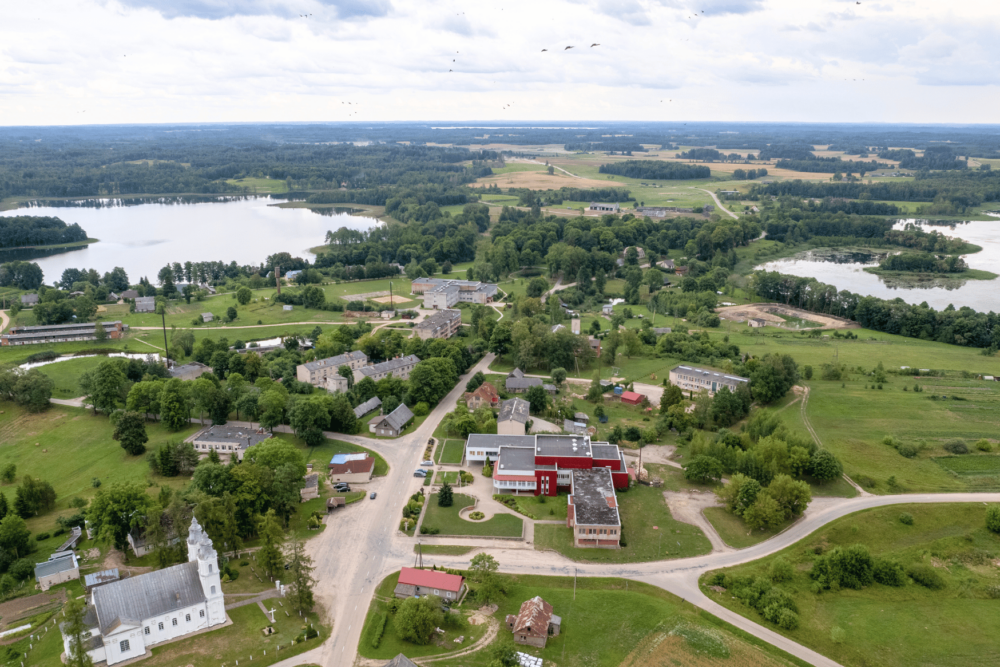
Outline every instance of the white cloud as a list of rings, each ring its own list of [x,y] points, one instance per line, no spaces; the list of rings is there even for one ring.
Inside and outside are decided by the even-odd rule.
[[[0,124],[77,123],[84,108],[88,122],[298,121],[441,119],[641,119],[991,122],[998,81],[994,43],[999,21],[969,5],[942,6],[930,0],[901,0],[897,3],[809,3],[798,0],[569,0],[489,2],[392,0],[54,0],[42,10],[34,3],[12,4],[0,26]],[[942,85],[961,90],[962,105],[942,93]]]

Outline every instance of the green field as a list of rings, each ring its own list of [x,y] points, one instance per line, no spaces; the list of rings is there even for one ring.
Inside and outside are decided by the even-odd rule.
[[[947,667],[995,665],[1000,657],[995,638],[1000,628],[1000,618],[993,611],[996,604],[991,592],[998,589],[1000,577],[992,559],[1000,547],[1000,537],[987,531],[984,524],[985,508],[980,503],[966,504],[895,506],[864,511],[833,522],[779,554],[723,571],[733,575],[763,575],[774,558],[783,557],[792,564],[792,580],[779,585],[793,596],[800,618],[800,627],[793,631],[780,630],[727,593],[717,593],[703,588],[712,574],[702,575],[703,590],[716,601],[827,656],[845,666],[882,665],[888,667],[924,665]],[[809,572],[820,551],[857,544],[867,545],[873,556],[893,558],[905,568],[914,563],[928,563],[944,580],[944,589],[934,591],[909,580],[902,589],[875,584],[859,590],[811,592]],[[913,525],[905,525],[898,519],[904,512],[913,516]]]
[[[515,503],[516,507],[510,508],[534,520],[541,520],[550,521],[555,520],[566,521],[568,509],[567,493],[561,493],[554,497],[527,495],[495,495],[493,498]]]
[[[437,463],[456,464],[461,464],[464,457],[465,445],[464,440],[453,439],[447,439],[438,443],[435,453],[435,460]]]
[[[450,507],[439,507],[436,494],[431,495],[425,504],[424,517],[421,526],[429,530],[437,529],[440,535],[464,535],[484,537],[520,537],[523,531],[523,519],[510,514],[497,514],[488,520],[479,522],[468,521],[459,517],[459,510],[474,505],[474,498],[454,492],[454,504]]]
[[[537,595],[542,597],[562,619],[560,636],[548,638],[545,649],[517,645],[517,650],[543,659],[544,663],[566,667],[699,667],[705,665],[772,667],[802,663],[789,661],[777,649],[732,627],[659,588],[637,582],[608,578],[520,576],[509,576],[506,594],[493,617],[501,621],[509,614],[517,614],[522,602]],[[434,663],[445,667],[486,667],[490,664],[489,649],[470,655]]]
[[[227,184],[238,187],[249,188],[251,193],[268,194],[280,194],[288,191],[287,182],[283,180],[264,178],[256,178],[251,177],[240,179],[230,179],[226,181]]]
[[[751,532],[741,518],[720,507],[708,507],[703,510],[705,516],[716,530],[727,545],[739,549],[747,548],[771,538],[784,530],[792,524],[794,520],[789,520],[774,529],[763,531],[759,530]]]
[[[574,548],[572,529],[563,525],[541,524],[535,526],[535,549],[552,549],[571,559],[583,562],[612,563],[624,563],[688,557],[711,552],[710,543],[701,530],[694,526],[677,521],[673,518],[664,498],[662,490],[641,485],[624,492],[617,492],[622,528],[622,536],[627,546],[617,549]]]
[[[15,463],[19,477],[26,474],[51,482],[57,494],[56,508],[42,516],[29,519],[28,524],[33,532],[50,531],[56,527],[55,519],[60,513],[71,514],[77,512],[69,504],[73,497],[91,498],[96,491],[90,482],[97,477],[104,484],[133,481],[154,484],[149,488],[154,496],[158,491],[155,485],[169,486],[178,489],[188,482],[188,477],[163,478],[151,475],[145,456],[129,456],[112,437],[113,428],[106,416],[95,416],[83,409],[54,406],[39,414],[27,413],[11,403],[0,403],[0,465]],[[164,442],[181,440],[198,430],[195,425],[178,432],[169,432],[162,424],[149,422],[146,427],[149,438],[146,449],[152,449]],[[9,502],[13,503],[14,487],[9,485],[0,491],[6,494]]]

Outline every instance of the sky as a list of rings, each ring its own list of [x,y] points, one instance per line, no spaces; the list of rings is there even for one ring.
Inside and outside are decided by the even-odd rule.
[[[940,1],[919,0],[477,0],[53,0],[45,2],[8,2],[0,26],[0,125],[55,125],[128,123],[437,120],[474,121],[576,120],[996,123],[1000,73],[1000,11],[993,0]]]

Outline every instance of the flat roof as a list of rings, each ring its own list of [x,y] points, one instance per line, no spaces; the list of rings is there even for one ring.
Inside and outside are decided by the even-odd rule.
[[[503,473],[511,470],[518,471],[526,471],[535,469],[535,451],[530,447],[521,447],[501,446],[495,470],[499,473]]]
[[[577,457],[591,458],[591,446],[589,437],[582,435],[544,435],[540,434],[536,436],[535,451],[538,456]]]
[[[576,524],[589,525],[620,526],[620,519],[611,471],[607,468],[601,467],[593,469],[573,470],[572,475],[572,499]]]
[[[516,447],[524,447],[533,448],[535,443],[535,435],[525,435],[521,436],[517,435],[481,434],[469,434],[466,445],[468,447],[479,447],[489,449],[496,449],[503,446]]]
[[[614,459],[616,460],[620,458],[620,451],[618,445],[592,443],[591,447],[594,459],[609,460]]]
[[[258,433],[254,430],[246,428],[224,425],[219,426],[212,426],[206,431],[193,437],[193,442],[239,443],[248,447],[255,445],[271,437],[271,433]]]
[[[704,377],[704,378],[727,379],[739,382],[749,382],[749,378],[723,373],[709,369],[694,366],[680,365],[671,370],[671,372],[683,372]]]

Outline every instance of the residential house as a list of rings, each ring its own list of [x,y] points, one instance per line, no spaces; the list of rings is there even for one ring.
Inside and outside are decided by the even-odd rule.
[[[214,316],[211,312],[206,312],[201,314],[201,316],[202,322],[206,323],[211,322],[214,320]]]
[[[327,377],[338,375],[338,369],[342,366],[347,366],[353,371],[368,364],[368,356],[363,351],[353,351],[348,353],[301,364],[296,367],[296,379],[301,382],[308,383],[319,387]]]
[[[410,373],[421,360],[415,355],[408,355],[388,360],[374,365],[360,367],[354,371],[354,378],[356,383],[366,377],[370,377],[373,381],[377,381],[387,377],[391,376],[404,380],[408,379]]]
[[[72,324],[32,326],[15,326],[0,335],[0,346],[12,346],[63,342],[90,341],[97,340],[96,323],[81,322]],[[106,339],[121,339],[129,327],[119,321],[101,323]]]
[[[613,304],[610,303],[602,305],[602,314],[610,317],[613,313]]]
[[[662,327],[660,328],[653,328],[653,333],[657,336],[668,334],[672,332],[672,327]]]
[[[211,450],[216,450],[221,457],[230,458],[235,455],[238,461],[242,461],[247,450],[251,447],[271,437],[269,433],[262,428],[255,430],[236,426],[232,426],[228,425],[214,425],[203,430],[195,435],[191,441],[196,451],[200,454],[207,454]]]
[[[525,435],[526,429],[526,423],[529,417],[530,404],[525,400],[517,397],[507,400],[502,403],[499,415],[497,419],[497,429],[499,435],[508,435],[521,436]]]
[[[588,336],[588,343],[591,349],[594,351],[597,358],[600,358],[601,354],[601,340],[593,336]]]
[[[415,330],[418,337],[422,339],[438,338],[445,339],[449,338],[457,332],[461,326],[461,311],[456,309],[444,309],[436,312],[416,325]]]
[[[212,372],[212,368],[204,364],[197,361],[193,361],[186,364],[169,369],[168,372],[172,378],[177,378],[186,381],[195,379],[206,373]]]
[[[482,407],[496,408],[500,402],[499,393],[492,383],[488,382],[483,382],[477,389],[472,392],[466,393],[464,397],[469,410],[474,411]]]
[[[342,482],[351,483],[366,483],[372,479],[375,461],[373,457],[364,452],[359,453],[335,454],[328,465],[328,475],[331,482],[336,483]]]
[[[594,468],[573,470],[571,476],[571,490],[568,500],[567,526],[573,530],[574,546],[580,548],[587,547],[620,549],[621,522],[615,489],[623,487],[615,484],[611,470],[607,468]]]
[[[505,387],[508,392],[515,393],[521,393],[534,386],[541,386],[543,383],[540,378],[532,378],[526,377],[520,369],[516,368],[508,374],[505,383]]]
[[[673,259],[665,259],[658,262],[657,265],[661,268],[668,270],[674,270],[676,267]]]
[[[218,566],[218,554],[197,521],[193,519],[187,540],[188,562],[94,587],[84,620],[90,638],[87,643],[87,653],[95,663],[104,662],[109,666],[144,656],[149,647],[196,633],[226,623],[225,605]],[[72,637],[68,635],[67,623],[59,626],[63,634],[64,651],[68,654]]]
[[[681,365],[669,370],[669,382],[685,391],[707,391],[710,396],[714,395],[724,385],[734,392],[743,384],[750,383],[748,378],[723,373],[709,369],[693,366]]]
[[[62,551],[53,553],[47,561],[36,564],[34,573],[40,589],[44,591],[48,590],[51,586],[78,579],[80,575],[79,568],[79,563],[74,552],[70,551]]]
[[[151,296],[146,297],[135,297],[135,313],[150,313],[155,312],[156,307],[155,302],[155,297]]]
[[[403,566],[400,573],[397,586],[394,591],[395,597],[404,598],[419,596],[433,595],[450,600],[458,600],[466,588],[463,576],[448,574],[441,571],[416,569]]]
[[[379,436],[398,437],[407,424],[412,420],[414,416],[412,412],[406,405],[401,403],[397,408],[387,415],[379,416],[370,421],[369,426],[369,431]]]
[[[590,417],[586,413],[580,412],[576,412],[574,415],[574,421],[577,422],[586,424],[589,423]]]
[[[380,408],[382,404],[381,398],[375,396],[360,404],[353,409],[356,418],[360,419],[374,410]]]
[[[559,490],[569,490],[571,485],[570,475],[574,469],[609,468],[615,488],[627,488],[628,480],[626,465],[620,449],[615,445],[592,441],[588,435],[562,435],[538,434],[533,436],[491,436],[484,442],[492,447],[477,446],[476,450],[491,451],[494,446],[498,451],[495,460],[493,478],[494,493],[526,492],[537,495],[555,496]],[[471,434],[467,446],[467,451],[473,449],[473,438]]]
[[[36,293],[27,294],[21,295],[20,300],[22,306],[33,306],[39,303],[40,299],[39,295]]]
[[[553,614],[553,607],[538,596],[529,600],[523,602],[517,615],[507,615],[506,622],[508,629],[512,632],[515,643],[545,648],[548,636],[559,636],[562,618]]]
[[[125,300],[134,300],[140,298],[137,290],[131,289],[127,289],[120,294],[120,299]]]

